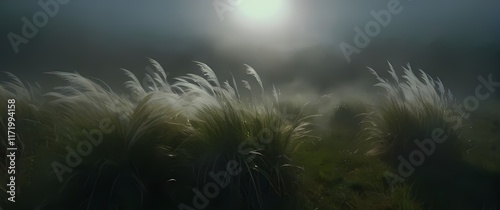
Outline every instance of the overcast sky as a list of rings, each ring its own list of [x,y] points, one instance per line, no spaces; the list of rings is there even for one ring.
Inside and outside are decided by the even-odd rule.
[[[73,0],[60,7],[56,15],[50,18],[48,23],[26,44],[20,44],[17,54],[7,36],[10,32],[21,35],[22,17],[32,18],[35,13],[41,10],[37,1],[3,0],[0,6],[0,70],[13,72],[27,79],[36,79],[41,72],[54,70],[75,71],[100,77],[112,75],[121,67],[128,68],[140,68],[145,57],[153,57],[166,66],[186,68],[191,60],[199,60],[221,69],[233,68],[244,62],[260,68],[262,74],[267,74],[274,67],[278,69],[292,66],[307,69],[316,68],[319,62],[332,62],[329,54],[344,58],[338,45],[342,42],[352,43],[355,33],[353,28],[357,26],[362,27],[374,18],[370,14],[371,10],[379,11],[387,8],[387,0],[380,1],[314,0],[289,0],[289,13],[287,19],[279,25],[269,26],[251,26],[240,23],[236,14],[228,13],[224,21],[220,20],[211,0],[156,0],[142,1],[120,0]],[[456,0],[412,1],[404,0],[400,2],[403,12],[393,16],[389,25],[375,38],[373,42],[396,39],[406,42],[410,42],[417,46],[426,46],[437,40],[442,40],[462,46],[471,47],[499,43],[500,31],[500,0]],[[369,64],[358,61],[349,64],[343,59],[334,60],[340,66],[363,67]],[[329,76],[346,75],[350,74],[337,69],[337,73],[328,72]],[[269,73],[271,80],[284,73],[279,72]],[[313,70],[312,73],[325,74],[322,70]],[[183,73],[181,69],[169,69],[174,72]],[[325,70],[332,66],[321,64]],[[291,72],[300,72],[303,70],[295,69]],[[296,55],[302,53],[298,61]],[[294,80],[291,75],[287,81]]]

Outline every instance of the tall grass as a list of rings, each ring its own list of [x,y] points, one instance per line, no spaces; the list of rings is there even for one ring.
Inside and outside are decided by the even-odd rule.
[[[402,167],[411,167],[415,170],[409,175],[405,175],[405,182],[414,183],[412,192],[417,198],[425,203],[424,208],[451,209],[475,209],[486,208],[497,209],[499,192],[498,174],[477,167],[465,161],[462,154],[466,151],[464,141],[462,137],[463,124],[461,114],[454,112],[454,100],[450,91],[445,89],[441,81],[434,79],[420,69],[420,76],[415,75],[409,65],[404,70],[403,78],[399,78],[391,65],[389,72],[391,80],[380,77],[374,70],[370,69],[379,82],[375,85],[384,89],[381,105],[373,108],[373,112],[368,113],[364,122],[364,128],[363,132],[374,145],[368,154],[379,156],[393,167],[398,169],[398,175],[402,176]],[[422,163],[409,165],[402,162],[401,157],[408,162],[417,151],[424,155],[424,160],[419,159]],[[421,141],[425,139],[429,143],[425,145],[428,151],[417,145],[416,140]],[[437,136],[444,137],[438,141],[434,132],[437,128],[439,131]],[[429,152],[430,144],[434,144],[434,149]]]
[[[274,209],[293,199],[293,193],[298,189],[300,167],[294,166],[293,155],[302,142],[309,139],[307,117],[288,119],[281,112],[278,104],[265,96],[263,84],[255,70],[247,65],[247,73],[255,78],[261,90],[249,98],[242,97],[236,80],[220,82],[212,69],[203,63],[197,63],[203,75],[190,74],[168,80],[167,74],[157,62],[149,59],[154,71],[144,74],[148,84],[143,84],[131,71],[123,70],[129,80],[124,83],[129,93],[120,95],[100,81],[90,79],[76,73],[58,72],[48,72],[68,82],[65,86],[55,87],[53,92],[42,94],[25,87],[17,78],[9,74],[13,81],[0,85],[0,102],[5,109],[7,98],[16,98],[19,117],[29,122],[39,123],[35,126],[18,124],[21,142],[31,142],[27,147],[36,152],[36,156],[30,154],[26,156],[34,159],[33,166],[36,179],[31,182],[21,179],[19,183],[29,183],[20,195],[21,208],[44,207],[54,209],[83,208],[118,208],[122,209],[153,208],[175,208],[182,202],[191,202],[192,187],[201,187],[206,183],[210,171],[222,169],[229,160],[236,160],[244,170],[233,179],[229,188],[222,192],[220,198],[214,198],[211,208],[217,208],[228,199],[234,200],[234,205],[241,205],[248,209]],[[62,174],[63,183],[53,169],[54,161],[65,163],[69,148],[76,149],[90,138],[84,134],[98,128],[104,122],[112,129],[108,132],[102,132],[102,142],[93,146],[90,153],[82,156],[82,162],[71,168],[70,172]],[[1,125],[5,128],[6,118],[2,114]],[[243,82],[244,87],[251,89],[250,84]]]
[[[364,126],[363,133],[368,140],[374,144],[373,149],[368,152],[369,155],[376,155],[380,157],[391,164],[398,164],[398,158],[400,155],[407,158],[412,151],[421,149],[415,144],[415,140],[432,139],[434,129],[440,129],[444,131],[444,135],[448,136],[445,142],[440,144],[436,144],[436,149],[426,162],[439,163],[460,160],[464,143],[461,137],[463,123],[461,116],[453,111],[454,98],[450,91],[446,89],[439,79],[434,79],[423,71],[421,69],[418,76],[413,72],[410,65],[404,68],[403,76],[398,76],[391,64],[389,63],[391,79],[386,79],[378,75],[376,71],[370,68],[371,73],[374,75],[378,82],[375,86],[383,88],[381,104],[373,108],[372,111],[366,114],[366,118],[363,123]]]
[[[15,129],[11,130],[15,132],[16,136],[15,142],[16,152],[16,191],[21,195],[26,192],[29,185],[36,184],[37,180],[36,165],[43,154],[43,150],[50,147],[52,144],[51,139],[53,139],[51,113],[46,110],[46,105],[42,97],[41,88],[38,84],[34,85],[24,82],[14,75],[7,72],[3,72],[10,81],[4,81],[0,85],[0,107],[3,111],[0,112],[0,149],[0,171],[1,184],[0,188],[5,195],[7,181],[9,180],[9,176],[7,168],[10,163],[6,158],[6,148],[13,145],[7,146],[7,127],[8,123],[7,106],[8,99],[15,99],[15,113],[14,117]],[[7,202],[5,197],[0,203]]]

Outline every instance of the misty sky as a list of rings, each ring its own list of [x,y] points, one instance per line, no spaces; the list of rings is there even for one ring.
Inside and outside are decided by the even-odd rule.
[[[287,84],[313,81],[322,88],[330,87],[334,77],[340,81],[353,79],[364,73],[353,73],[348,71],[370,65],[382,65],[394,55],[395,62],[427,61],[415,64],[432,69],[472,65],[476,62],[494,62],[500,54],[498,48],[500,33],[500,1],[482,0],[401,1],[402,13],[393,16],[389,26],[374,38],[370,48],[394,51],[375,54],[366,48],[352,63],[347,63],[339,48],[341,42],[353,43],[353,27],[362,27],[372,19],[369,11],[387,9],[387,1],[307,0],[289,0],[289,13],[284,22],[275,25],[267,24],[258,25],[242,24],[235,13],[227,13],[224,22],[220,20],[213,6],[213,0],[164,0],[136,1],[124,0],[94,1],[73,0],[59,8],[58,13],[26,44],[19,45],[19,52],[15,53],[6,35],[10,32],[21,34],[22,17],[32,18],[35,13],[41,10],[37,1],[24,1],[6,0],[0,3],[0,70],[13,72],[24,79],[33,80],[47,79],[41,72],[49,71],[76,71],[89,76],[113,78],[121,67],[140,72],[144,65],[145,57],[155,58],[175,75],[196,69],[191,60],[206,62],[218,72],[241,71],[243,62],[255,67],[265,80]],[[478,53],[477,59],[466,63],[437,63],[426,48],[437,47],[443,41],[452,46],[464,50],[462,54],[455,52],[448,59],[455,60],[461,56]],[[491,52],[470,52],[469,49],[494,46],[488,61],[482,53]],[[406,61],[401,53],[398,49],[412,50]],[[498,69],[498,63],[492,63],[487,68]],[[438,55],[448,58],[447,51]]]

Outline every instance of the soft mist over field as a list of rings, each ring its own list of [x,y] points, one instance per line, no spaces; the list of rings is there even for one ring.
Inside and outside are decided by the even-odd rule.
[[[416,210],[429,209],[500,209],[500,1],[440,0],[433,1],[417,0],[350,1],[334,0],[158,0],[144,1],[122,0],[37,0],[25,1],[3,0],[0,7],[0,209],[177,209],[184,210],[219,209],[258,210],[292,209],[309,210],[338,209]]]
[[[400,1],[401,13],[392,16],[391,21],[360,54],[352,54],[352,63],[347,63],[339,46],[343,42],[353,45],[354,27],[363,27],[374,18],[370,14],[371,10],[379,11],[387,8],[387,1],[378,2],[312,1],[288,0],[287,15],[282,22],[263,24],[254,24],[240,20],[238,12],[225,12],[222,22],[211,0],[199,1],[153,1],[145,3],[134,1],[73,1],[61,7],[59,12],[26,44],[20,44],[19,53],[15,53],[7,37],[9,31],[21,35],[22,16],[30,18],[40,9],[37,1],[3,2],[1,8],[1,51],[0,70],[14,72],[23,79],[34,80],[40,77],[41,72],[57,70],[76,71],[82,74],[101,78],[113,85],[120,85],[122,80],[116,78],[121,67],[142,73],[146,56],[156,59],[173,75],[179,75],[188,70],[195,71],[193,60],[204,62],[213,67],[219,74],[226,75],[230,72],[237,74],[243,71],[242,62],[251,65],[259,72],[267,84],[290,86],[301,83],[313,90],[324,93],[329,89],[349,84],[358,84],[362,87],[370,87],[372,81],[365,67],[384,68],[388,59],[397,66],[409,62],[441,78],[454,89],[466,92],[474,87],[475,82],[468,79],[481,73],[498,72],[500,51],[498,37],[500,37],[499,16],[500,3],[496,1],[473,2],[469,1]],[[41,76],[45,80],[51,77]]]

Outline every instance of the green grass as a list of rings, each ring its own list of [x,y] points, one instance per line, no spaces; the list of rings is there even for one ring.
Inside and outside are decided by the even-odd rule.
[[[259,86],[251,88],[246,81],[239,85],[236,80],[221,82],[207,65],[198,62],[203,76],[191,74],[171,79],[156,61],[150,60],[155,69],[146,76],[151,85],[145,87],[131,71],[123,70],[130,80],[125,82],[127,93],[119,94],[99,82],[75,73],[54,72],[50,73],[68,82],[66,86],[56,87],[52,92],[44,93],[9,74],[11,82],[0,84],[0,109],[6,110],[7,98],[16,98],[16,122],[20,140],[23,144],[18,162],[18,204],[15,209],[99,209],[177,209],[180,203],[191,205],[194,196],[193,188],[203,189],[211,180],[210,173],[225,170],[228,162],[234,160],[242,169],[216,197],[210,199],[210,205],[203,209],[299,209],[303,210],[344,209],[416,210],[444,207],[448,200],[465,201],[463,207],[477,207],[477,202],[483,201],[476,195],[485,195],[483,207],[492,207],[496,195],[494,178],[500,173],[498,119],[491,118],[496,109],[472,114],[470,122],[462,121],[456,126],[442,119],[449,113],[453,100],[439,80],[434,80],[424,72],[419,78],[408,69],[401,80],[392,68],[389,72],[394,80],[390,82],[376,75],[385,96],[375,106],[355,101],[347,101],[325,108],[323,102],[300,103],[292,99],[285,101],[280,98],[276,89],[268,96],[259,76],[251,67],[247,66],[247,74],[254,77]],[[415,149],[413,140],[427,138],[430,131],[437,127],[443,128],[450,137],[425,164],[429,166],[401,184],[389,186],[384,177],[385,172],[395,172],[397,155],[406,155]],[[82,132],[101,128],[103,121],[114,128],[102,134],[102,141],[69,172],[63,174],[64,181],[60,183],[53,169],[53,161],[66,162],[67,148],[77,149],[88,137]],[[6,174],[5,151],[1,151],[1,189],[5,195]],[[6,112],[0,112],[0,141],[5,142]],[[4,198],[0,203],[2,207],[6,204]]]
[[[374,107],[373,111],[368,114],[364,122],[363,134],[367,140],[376,144],[367,154],[378,156],[392,168],[397,175],[406,177],[405,182],[410,182],[416,184],[412,191],[418,199],[423,200],[425,208],[463,208],[468,209],[483,207],[494,208],[498,207],[498,201],[495,201],[500,194],[498,186],[500,185],[498,172],[492,171],[466,161],[464,154],[470,150],[464,137],[464,123],[465,119],[462,114],[454,112],[455,100],[450,91],[447,91],[439,79],[435,80],[422,70],[419,77],[413,73],[410,66],[406,67],[402,78],[398,77],[393,68],[389,63],[392,80],[388,80],[381,77],[372,69],[371,70],[379,82],[375,85],[384,89],[381,105]],[[401,171],[403,164],[401,158],[412,161],[412,155],[418,153],[422,155],[419,159],[421,163],[412,163],[412,172],[408,175],[403,175]],[[425,140],[434,146],[430,152],[426,152],[415,142]],[[484,144],[487,139],[481,139],[477,146]]]
[[[432,155],[428,157],[426,163],[430,163],[443,164],[461,160],[464,147],[464,141],[462,135],[463,120],[459,113],[455,113],[453,109],[454,101],[451,92],[447,91],[440,80],[435,80],[426,73],[422,71],[420,77],[415,75],[409,66],[405,68],[404,74],[400,79],[391,65],[389,72],[392,77],[392,81],[379,77],[375,71],[370,69],[379,82],[375,85],[384,89],[382,103],[375,107],[367,116],[364,122],[363,134],[367,140],[374,143],[374,147],[368,154],[379,156],[385,161],[392,165],[396,166],[400,155],[407,157],[414,151],[419,149],[414,142],[417,140],[432,139],[433,132],[437,129],[441,130],[447,137],[443,143],[438,144],[439,148]]]
[[[322,140],[314,145],[310,145],[301,152],[298,158],[300,163],[305,169],[306,190],[304,203],[308,206],[304,209],[415,209],[419,209],[419,202],[412,197],[404,196],[409,194],[409,187],[402,185],[392,192],[385,183],[383,174],[390,169],[385,163],[378,159],[369,157],[364,154],[371,149],[370,146],[356,136],[357,127],[352,127],[347,129],[335,129]],[[401,206],[411,206],[414,208],[404,208]]]
[[[156,71],[147,75],[152,86],[145,87],[131,72],[124,70],[129,79],[125,84],[131,95],[120,95],[106,87],[76,73],[50,72],[66,81],[69,85],[58,87],[43,96],[33,96],[17,78],[12,75],[13,83],[2,84],[0,102],[5,106],[7,98],[16,97],[19,114],[16,120],[44,124],[37,127],[19,122],[20,139],[33,153],[24,153],[18,165],[31,173],[22,171],[18,181],[24,183],[18,195],[19,208],[31,208],[40,207],[65,209],[84,207],[93,209],[99,207],[122,208],[123,202],[129,203],[129,208],[175,208],[181,203],[190,203],[193,196],[192,188],[203,189],[212,170],[216,172],[232,160],[237,161],[243,170],[225,191],[215,198],[207,209],[217,209],[228,199],[234,200],[235,205],[244,205],[251,209],[273,209],[288,205],[287,201],[295,200],[301,168],[294,166],[294,155],[303,141],[309,141],[308,115],[289,119],[281,113],[276,93],[274,100],[264,96],[264,88],[257,73],[247,65],[247,73],[255,78],[261,89],[249,98],[240,95],[236,81],[231,86],[228,81],[221,83],[214,72],[206,64],[198,63],[205,77],[192,74],[176,78],[171,86],[167,81],[166,72],[154,60],[150,60]],[[69,167],[68,154],[82,148],[82,143],[88,143],[92,150],[79,158],[72,158],[74,165]],[[98,143],[89,143],[88,132],[94,132],[92,138],[103,139]],[[6,123],[6,117],[2,115],[2,128]],[[248,84],[244,82],[244,87],[251,90]],[[4,169],[1,177],[7,178]]]

